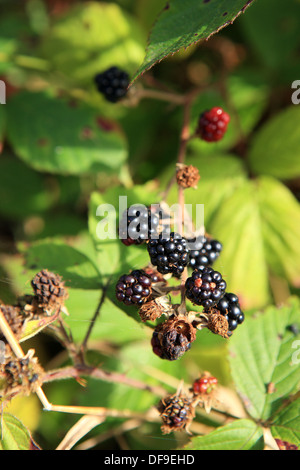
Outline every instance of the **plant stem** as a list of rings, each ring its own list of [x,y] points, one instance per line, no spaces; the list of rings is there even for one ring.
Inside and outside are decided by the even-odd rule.
[[[94,367],[89,366],[84,364],[79,365],[66,367],[57,370],[51,371],[46,372],[43,377],[43,383],[53,382],[52,381],[65,379],[72,378],[78,379],[79,376],[86,376],[105,381],[110,382],[121,383],[141,390],[148,391],[154,394],[159,396],[163,396],[166,392],[164,388],[159,386],[150,386],[147,384],[138,380],[129,378],[126,375],[108,371]]]

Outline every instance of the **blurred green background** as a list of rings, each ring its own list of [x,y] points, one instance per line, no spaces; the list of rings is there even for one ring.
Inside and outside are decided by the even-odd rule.
[[[18,296],[30,291],[30,278],[42,267],[62,274],[71,293],[67,305],[70,315],[67,320],[76,341],[83,339],[99,300],[102,286],[110,275],[115,280],[127,270],[147,265],[148,259],[146,247],[121,247],[119,242],[101,242],[96,235],[96,207],[102,203],[116,204],[120,195],[127,195],[129,203],[155,203],[174,171],[182,119],[182,108],[159,100],[145,99],[136,105],[127,102],[111,105],[96,90],[93,81],[95,74],[115,64],[133,75],[143,60],[151,26],[166,3],[161,0],[124,0],[104,2],[49,0],[0,0],[0,79],[6,83],[6,104],[0,107],[0,300],[12,304]],[[280,305],[292,295],[298,295],[300,284],[300,107],[292,104],[292,82],[300,78],[300,1],[258,0],[234,23],[207,41],[179,52],[156,65],[133,85],[138,89],[142,86],[184,94],[195,86],[202,89],[192,108],[191,133],[202,111],[216,105],[224,107],[232,116],[228,132],[220,143],[210,145],[195,138],[188,145],[187,162],[198,167],[201,177],[198,189],[185,191],[186,203],[205,204],[205,230],[223,243],[224,249],[215,266],[223,273],[231,291],[238,293],[247,316],[269,305]],[[151,329],[137,322],[136,312],[123,312],[115,302],[112,288],[92,333],[91,361],[107,369],[120,371],[152,383],[157,383],[157,370],[163,377],[190,380],[202,370],[210,370],[226,386],[231,384],[223,339],[203,331],[189,352],[179,363],[166,363],[153,356],[150,345]],[[158,398],[121,385],[89,380],[85,390],[72,380],[46,385],[45,389],[52,403],[131,408],[143,412]],[[71,416],[41,413],[37,398],[29,397],[12,403],[12,409],[34,433],[42,448],[54,448],[77,419]],[[142,430],[126,434],[128,448],[174,448],[178,443],[175,437],[161,438],[158,425],[145,424]],[[67,364],[67,358],[59,343],[49,335],[41,334],[25,346],[35,348],[43,366],[48,369]],[[98,447],[117,449],[123,445],[112,436]],[[100,427],[104,434],[121,423],[111,419]],[[176,203],[177,190],[170,191],[168,202]]]

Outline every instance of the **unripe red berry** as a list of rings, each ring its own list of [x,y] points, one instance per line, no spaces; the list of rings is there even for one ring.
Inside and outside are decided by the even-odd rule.
[[[227,130],[227,127],[230,121],[230,116],[222,108],[218,107],[214,107],[211,109],[206,111],[200,116],[196,133],[202,139],[208,142],[216,142],[221,140]]]

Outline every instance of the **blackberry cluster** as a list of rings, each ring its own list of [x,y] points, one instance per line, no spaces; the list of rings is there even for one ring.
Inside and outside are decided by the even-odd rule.
[[[137,206],[132,206],[124,212],[119,225],[119,235],[123,244],[127,246],[134,244],[138,245],[143,243],[158,234],[159,225],[160,221],[158,216],[148,207],[141,205]]]
[[[221,107],[215,107],[206,111],[201,115],[198,123],[198,127],[196,133],[198,135],[207,142],[216,142],[222,139],[227,129],[227,127],[230,121],[230,117]]]
[[[115,66],[113,66],[103,72],[96,75],[94,80],[96,85],[99,92],[103,94],[107,101],[115,103],[121,99],[126,95],[128,86],[130,82],[128,74],[124,71]]]
[[[126,305],[141,305],[146,302],[149,298],[152,291],[151,286],[152,282],[150,277],[142,270],[133,270],[130,274],[121,276],[116,285],[116,297],[119,301],[124,303]]]
[[[182,238],[178,233],[172,232],[169,237],[165,238],[160,234],[158,238],[149,241],[148,246],[148,251],[151,259],[151,263],[156,266],[158,271],[163,275],[171,273],[176,277],[180,277],[189,260],[189,252],[186,239]]]
[[[239,324],[243,323],[244,319],[244,314],[240,308],[238,296],[232,293],[226,293],[221,300],[217,303],[216,308],[228,321],[228,330],[230,333],[236,329]]]
[[[194,249],[190,250],[190,257],[189,266],[194,269],[199,269],[203,266],[211,266],[214,262],[219,256],[223,248],[221,243],[217,240],[211,239],[204,236],[199,236],[194,243]]]
[[[218,271],[214,271],[211,267],[202,267],[193,271],[192,276],[188,278],[185,285],[186,289],[186,295],[189,300],[193,303],[197,305],[203,306],[205,308],[209,308],[217,304],[220,299],[224,296],[226,287],[226,283],[222,276]]]

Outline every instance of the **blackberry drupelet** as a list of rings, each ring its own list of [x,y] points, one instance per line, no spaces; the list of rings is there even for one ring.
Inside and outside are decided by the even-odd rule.
[[[121,99],[126,95],[128,86],[130,82],[128,74],[124,71],[115,66],[113,66],[103,72],[96,75],[94,79],[97,87],[98,91],[104,95],[107,101],[115,103]]]
[[[215,107],[206,111],[200,116],[196,133],[198,135],[204,140],[208,142],[216,142],[222,139],[227,129],[227,127],[230,121],[230,117],[221,107]]]
[[[135,205],[126,210],[123,214],[119,226],[119,235],[123,244],[127,246],[134,244],[138,245],[143,243],[155,235],[158,236],[159,223],[160,223],[159,217],[148,207],[141,205]]]
[[[228,331],[231,332],[235,330],[239,324],[243,323],[244,319],[244,314],[240,308],[238,296],[232,293],[225,293],[222,299],[217,303],[216,307],[220,312],[228,321]]]
[[[149,298],[152,292],[151,284],[152,282],[150,277],[142,270],[133,270],[130,274],[121,276],[116,285],[116,297],[119,301],[124,303],[126,305],[135,305],[139,306],[146,302]]]
[[[196,241],[192,243],[194,244],[194,248],[190,250],[190,257],[189,266],[194,269],[198,269],[202,266],[211,266],[214,262],[219,256],[223,248],[221,243],[217,240],[208,238],[209,237],[201,236],[196,239]]]
[[[158,271],[163,275],[171,273],[176,277],[180,277],[188,263],[189,259],[189,252],[186,240],[177,233],[171,232],[170,237],[164,238],[160,233],[158,239],[149,240],[148,247],[148,251],[151,259],[151,263],[156,266]]]
[[[219,272],[215,271],[210,267],[202,267],[193,271],[192,276],[188,278],[185,284],[186,290],[186,297],[194,304],[203,306],[205,308],[209,308],[214,306],[224,296],[226,287],[226,283],[222,276]]]

